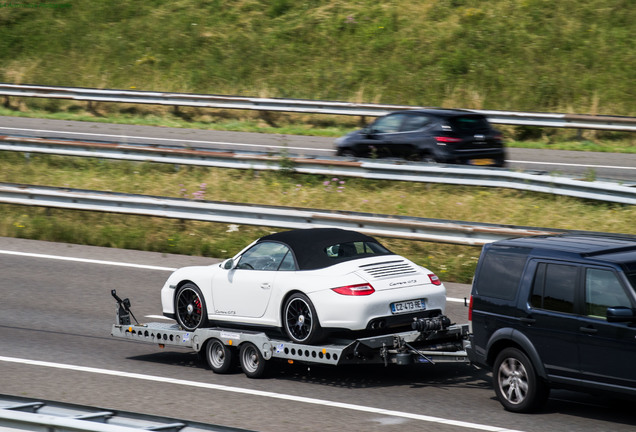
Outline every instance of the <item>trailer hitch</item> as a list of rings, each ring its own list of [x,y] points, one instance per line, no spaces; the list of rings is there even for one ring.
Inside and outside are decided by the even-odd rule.
[[[112,289],[110,294],[114,297],[118,304],[117,317],[117,321],[119,325],[130,325],[131,323],[130,316],[134,319],[136,324],[139,325],[139,323],[134,315],[130,309],[131,305],[130,300],[126,298],[122,300],[116,293],[116,289]]]

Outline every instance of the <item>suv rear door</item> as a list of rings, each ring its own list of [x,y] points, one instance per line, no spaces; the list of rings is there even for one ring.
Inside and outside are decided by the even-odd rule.
[[[579,368],[578,340],[580,323],[576,311],[577,288],[579,284],[580,272],[579,266],[557,262],[552,262],[532,260],[528,270],[534,273],[534,277],[531,294],[527,304],[527,316],[521,318],[521,322],[524,327],[522,331],[532,342],[543,362],[547,373],[552,376],[571,377],[577,376]]]

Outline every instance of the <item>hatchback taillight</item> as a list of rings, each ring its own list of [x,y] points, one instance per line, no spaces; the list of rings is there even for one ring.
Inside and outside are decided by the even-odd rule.
[[[442,282],[441,281],[437,275],[430,273],[432,274],[428,274],[428,276],[430,280],[433,285],[441,285]]]
[[[460,138],[451,137],[441,136],[436,136],[435,138],[438,143],[455,143],[460,142],[463,140]]]
[[[365,284],[360,284],[344,286],[336,288],[332,288],[332,290],[339,294],[343,295],[356,296],[363,296],[372,294],[376,290],[369,283],[363,283]]]

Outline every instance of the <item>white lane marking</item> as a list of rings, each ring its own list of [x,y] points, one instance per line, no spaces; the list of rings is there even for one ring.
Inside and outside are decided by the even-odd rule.
[[[156,319],[169,320],[174,321],[173,319],[165,317],[166,316],[158,315],[146,315],[145,318]]]
[[[544,165],[565,166],[578,167],[593,168],[616,169],[632,170],[636,170],[636,167],[618,166],[597,165],[587,164],[562,163],[560,162],[547,162],[527,161],[507,160],[505,161],[509,163],[530,164]]]
[[[269,398],[349,410],[403,418],[464,428],[495,432],[521,432],[505,428],[437,417],[359,405],[291,395],[279,393],[200,382],[120,371],[89,367],[16,358],[0,356],[0,361],[28,365],[45,367],[97,374],[163,383],[208,389]]]
[[[0,250],[0,254],[14,255],[38,258],[50,259],[88,263],[95,264],[116,266],[127,267],[150,270],[169,271],[175,271],[176,268],[136,264],[101,260],[88,259],[72,257],[66,257],[53,255],[30,253],[12,251]]]
[[[25,131],[31,132],[60,133],[66,134],[105,137],[122,139],[143,139],[161,141],[186,143],[205,144],[226,145],[240,147],[252,147],[269,148],[311,151],[319,151],[331,153],[335,153],[335,149],[322,149],[298,147],[291,147],[287,146],[262,144],[264,145],[229,142],[225,142],[198,140],[176,139],[153,137],[134,136],[122,135],[117,135],[97,133],[72,132],[66,131],[46,130],[8,127],[0,127],[2,129]]]

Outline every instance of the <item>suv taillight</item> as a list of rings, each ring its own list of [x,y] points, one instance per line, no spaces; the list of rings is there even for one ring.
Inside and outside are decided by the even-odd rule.
[[[468,319],[469,323],[472,323],[473,302],[473,297],[471,294],[469,302],[468,316]]]
[[[375,289],[369,283],[360,284],[354,285],[344,286],[336,288],[332,288],[332,290],[339,294],[343,295],[356,296],[362,296],[369,295],[375,292]]]

